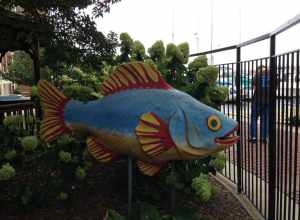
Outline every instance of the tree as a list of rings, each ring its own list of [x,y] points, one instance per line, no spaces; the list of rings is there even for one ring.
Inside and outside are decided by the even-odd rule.
[[[103,16],[104,12],[109,12],[110,6],[121,0],[51,0],[47,1],[29,0],[0,0],[0,7],[7,8],[18,6],[23,8],[23,14],[28,17],[33,18],[38,21],[42,21],[47,27],[49,29],[47,39],[44,40],[42,45],[46,51],[45,58],[50,66],[54,66],[57,65],[57,61],[75,64],[83,63],[93,65],[97,68],[101,64],[103,60],[111,60],[113,55],[114,55],[117,44],[116,34],[111,33],[106,36],[97,30],[94,20],[96,17]],[[93,15],[87,15],[84,10],[89,6],[92,6]]]
[[[182,82],[182,80],[181,79],[186,68],[185,68],[184,64],[187,63],[189,54],[189,47],[187,43],[180,44],[179,46],[174,45],[176,44],[171,43],[167,45],[166,54],[166,66],[170,69],[171,75],[171,77],[173,81]]]
[[[121,53],[119,57],[118,56],[118,61],[119,63],[128,62],[130,61],[130,56],[132,52],[133,46],[133,42],[134,42],[130,35],[127,33],[121,33],[120,36],[120,51]]]
[[[14,53],[14,58],[13,62],[9,65],[8,72],[4,74],[3,75],[4,78],[18,84],[32,85],[34,84],[33,73],[32,75],[33,70],[32,61],[29,55],[22,51],[18,51]],[[46,66],[42,64],[41,73],[41,78],[44,79],[49,79],[51,74],[51,70]],[[43,56],[43,54],[41,51],[41,55]]]
[[[187,42],[183,42],[185,43],[182,43],[178,45],[178,49],[180,50],[183,56],[183,64],[187,64],[188,63],[189,55],[189,44]]]
[[[207,61],[207,57],[204,55],[200,55],[202,56],[199,56],[193,60],[193,61],[189,63],[188,67],[189,71],[193,72],[197,72],[200,68],[205,67],[208,65]]]
[[[220,108],[221,105],[225,100],[228,94],[228,89],[225,87],[217,86],[216,82],[218,75],[218,71],[217,67],[213,66],[209,66],[207,63],[207,56],[200,56],[196,58],[190,63],[189,62],[187,74],[189,78],[193,78],[189,81],[189,85],[185,88],[187,92],[197,99],[206,104],[215,108]]]
[[[188,70],[187,74],[190,81],[193,82],[195,79],[196,74],[195,74],[199,69],[207,66],[208,65],[207,61],[207,57],[204,55],[200,55],[202,56],[199,56],[193,60],[193,61],[188,64]]]
[[[158,63],[162,63],[164,61],[165,57],[165,49],[163,41],[159,40],[160,41],[156,41],[148,50],[148,54],[149,52],[150,57],[154,62]]]
[[[143,44],[139,41],[135,41],[133,42],[132,53],[132,59],[138,61],[142,61],[144,60],[146,56],[145,52],[145,48]]]

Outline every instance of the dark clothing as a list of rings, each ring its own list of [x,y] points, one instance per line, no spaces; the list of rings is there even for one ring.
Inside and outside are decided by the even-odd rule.
[[[265,73],[259,73],[261,74],[256,74],[256,75],[252,83],[252,84],[254,88],[254,93],[252,98],[251,113],[251,138],[253,139],[257,137],[257,121],[259,116],[260,118],[260,132],[261,138],[266,139],[268,135],[268,126],[269,104],[269,97],[270,75]]]
[[[257,120],[259,116],[260,118],[260,134],[261,138],[266,139],[268,135],[268,120],[269,106],[264,104],[265,105],[258,105],[254,103],[252,103],[251,110],[251,131],[250,129],[252,139],[256,139],[257,137]]]
[[[255,88],[254,93],[252,98],[252,102],[254,102],[259,105],[268,105],[269,103],[269,95],[270,75],[268,74],[257,74],[254,79],[252,83]]]

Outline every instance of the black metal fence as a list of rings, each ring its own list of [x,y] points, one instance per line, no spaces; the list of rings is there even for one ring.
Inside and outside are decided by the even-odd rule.
[[[276,36],[300,22],[300,14],[299,14],[273,32],[240,44],[219,49],[191,55],[192,56],[204,55],[229,50],[236,49],[236,62],[217,65],[219,69],[219,77],[217,83],[228,88],[229,92],[228,100],[222,107],[222,111],[239,122],[240,126],[239,134],[241,138],[238,144],[226,152],[228,158],[228,162],[222,174],[236,184],[238,192],[246,195],[249,200],[257,209],[265,219],[289,219],[293,220],[300,219],[299,201],[300,185],[300,155],[298,130],[300,123],[300,84],[299,70],[300,66],[300,49],[282,54],[276,54]],[[270,56],[253,60],[241,61],[242,48],[264,40],[270,40]],[[265,89],[260,89],[262,82],[266,82]]]
[[[36,107],[34,102],[30,101],[16,101],[12,102],[0,103],[0,125],[2,125],[5,118],[9,116],[22,116],[19,118],[23,121],[21,123],[23,128],[31,132],[30,133],[34,134],[37,129],[35,124],[37,124],[35,122],[37,119]]]

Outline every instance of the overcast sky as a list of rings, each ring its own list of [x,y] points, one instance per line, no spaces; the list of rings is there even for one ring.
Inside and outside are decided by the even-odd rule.
[[[198,46],[200,51],[205,51],[210,49],[211,41],[211,7],[213,4],[213,48],[219,48],[239,43],[269,32],[275,29],[279,26],[300,13],[300,0],[212,0],[123,0],[119,3],[113,5],[109,14],[105,14],[104,17],[97,20],[97,25],[99,30],[107,33],[111,30],[117,33],[128,32],[134,40],[139,40],[148,48],[157,40],[163,40],[165,44],[172,42],[172,33],[174,33],[174,43],[189,42],[191,54],[197,52],[197,37],[194,33],[198,33],[199,42]],[[300,48],[300,23],[298,25],[278,37],[277,52],[280,53]],[[242,59],[246,59],[267,56],[269,51],[269,43],[266,41],[246,48],[242,50]],[[215,63],[231,62],[234,58],[234,52],[227,52],[218,54],[214,56]]]

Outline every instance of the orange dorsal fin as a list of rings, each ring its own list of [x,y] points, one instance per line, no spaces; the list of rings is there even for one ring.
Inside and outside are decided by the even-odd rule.
[[[102,85],[101,90],[102,95],[107,95],[124,90],[132,89],[145,88],[168,89],[172,87],[167,83],[165,81],[159,72],[152,66],[145,63],[139,62],[133,62],[124,64],[118,66],[116,70],[104,81]]]

